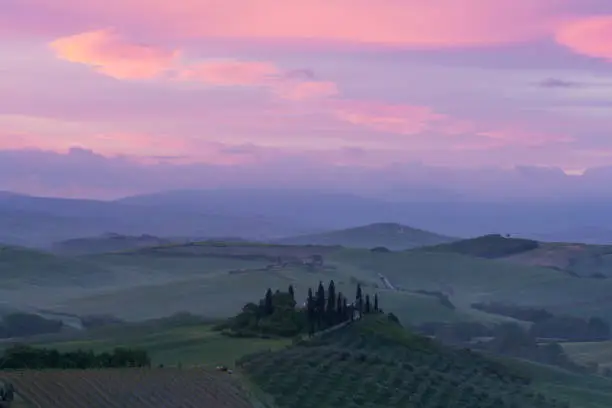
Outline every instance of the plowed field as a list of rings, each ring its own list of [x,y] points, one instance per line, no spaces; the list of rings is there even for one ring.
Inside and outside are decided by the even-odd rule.
[[[253,408],[247,397],[237,386],[228,373],[211,372],[201,369],[152,368],[146,369],[55,370],[41,371],[28,370],[20,371],[0,372],[0,380],[13,382],[22,407],[51,408],[141,408],[161,407],[166,408]]]

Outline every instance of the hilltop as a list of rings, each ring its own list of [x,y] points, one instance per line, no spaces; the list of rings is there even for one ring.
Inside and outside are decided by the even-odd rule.
[[[237,362],[250,380],[264,391],[278,408],[300,408],[341,406],[349,408],[363,406],[379,407],[434,406],[479,408],[484,407],[525,407],[568,407],[567,403],[555,399],[557,395],[541,393],[528,374],[469,351],[446,348],[424,337],[412,334],[385,317],[365,317],[361,320],[302,341],[291,347],[273,352],[266,352],[244,357]]]
[[[542,242],[529,239],[506,237],[495,234],[474,238],[422,248],[425,251],[439,253],[453,253],[482,258],[502,260],[525,265],[539,266],[551,268],[579,277],[600,278],[612,277],[612,245],[590,245],[579,243]]]
[[[276,240],[275,242],[284,244],[297,245],[325,245],[332,246],[336,245],[351,248],[364,248],[385,247],[391,250],[401,250],[456,241],[458,239],[395,223],[376,223],[363,226],[314,234],[297,236]]]
[[[52,251],[59,254],[70,255],[80,255],[100,253],[120,251],[148,247],[166,245],[173,243],[173,240],[145,234],[137,236],[124,235],[122,234],[109,233],[98,236],[91,237],[75,238],[58,242],[52,245]]]

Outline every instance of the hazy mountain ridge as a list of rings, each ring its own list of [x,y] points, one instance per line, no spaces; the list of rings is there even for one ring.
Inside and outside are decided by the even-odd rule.
[[[459,240],[459,238],[450,237],[396,223],[376,223],[363,226],[325,232],[324,233],[304,235],[280,239],[273,242],[277,243],[295,245],[338,245],[353,248],[364,248],[385,247],[391,250],[402,250],[450,242]]]
[[[610,204],[602,202],[538,202],[461,202],[445,201],[435,202],[413,201],[409,202],[387,201],[347,194],[334,194],[320,191],[243,189],[239,190],[212,190],[174,191],[135,196],[113,201],[34,197],[8,193],[0,194],[0,242],[12,244],[48,248],[54,242],[81,237],[96,236],[110,231],[125,235],[138,235],[146,234],[164,237],[197,237],[201,238],[225,236],[239,237],[250,240],[271,240],[377,223],[396,223],[427,231],[436,231],[439,235],[468,237],[494,233],[518,235],[537,238],[544,235],[551,241],[575,241],[571,235],[582,236],[585,226],[596,225],[601,231],[612,230],[612,221],[606,218]],[[592,233],[589,243],[605,243],[607,235]]]

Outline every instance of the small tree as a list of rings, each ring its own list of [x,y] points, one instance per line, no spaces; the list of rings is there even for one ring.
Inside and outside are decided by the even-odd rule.
[[[374,312],[377,313],[379,312],[379,308],[378,297],[376,293],[374,296]]]
[[[309,334],[311,336],[314,334],[316,317],[316,306],[314,296],[311,288],[308,288],[308,295],[306,304],[307,310],[307,314]]]
[[[356,297],[355,306],[356,308],[359,312],[359,316],[360,318],[363,312],[363,298],[362,289],[360,284],[357,285]]]
[[[344,321],[344,312],[343,308],[344,302],[344,298],[341,292],[339,292],[337,296],[337,300],[336,309],[334,317],[334,323],[339,323]]]
[[[295,295],[293,285],[289,285],[288,290],[288,292],[293,300],[295,300]]]
[[[370,314],[372,309],[371,310],[371,305],[370,298],[368,294],[366,294],[365,299],[365,304],[364,313],[366,314]]]
[[[316,312],[319,329],[321,329],[323,325],[323,320],[325,317],[325,290],[322,282],[320,282],[317,290],[316,301]]]
[[[328,288],[327,296],[326,319],[326,323],[329,325],[333,325],[335,321],[336,309],[336,300],[335,285],[333,280],[330,281]]]
[[[274,309],[273,302],[273,294],[271,289],[269,288],[266,292],[264,300],[264,316],[268,316],[272,314]]]

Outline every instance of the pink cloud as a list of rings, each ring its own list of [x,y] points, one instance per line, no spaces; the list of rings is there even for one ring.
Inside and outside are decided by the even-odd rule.
[[[180,54],[178,50],[170,51],[151,46],[130,43],[124,39],[113,30],[109,29],[91,31],[57,39],[50,44],[51,49],[55,52],[57,57],[70,62],[84,64],[92,67],[99,73],[119,79],[149,79],[157,77],[172,67],[176,62]]]
[[[56,0],[51,8],[45,0],[29,0],[30,13],[46,12],[51,20],[69,14],[76,23],[83,21],[100,25],[114,25],[177,37],[276,40],[280,39],[329,41],[422,47],[477,46],[518,42],[541,37],[550,32],[569,2],[565,0],[527,1],[497,0],[466,0],[460,1],[438,0],[423,1],[419,0],[294,0],[290,2],[280,2],[276,0],[187,0],[170,2],[166,0],[111,0],[82,2],[71,0]]]
[[[270,62],[227,60],[217,60],[198,63],[185,68],[178,73],[177,78],[181,80],[202,82],[208,84],[220,86],[256,86],[265,85],[281,74],[280,69],[274,64]]]
[[[284,99],[296,101],[315,99],[322,99],[332,97],[339,94],[338,86],[334,82],[326,81],[305,81],[285,80],[276,83],[273,87],[274,93],[278,96]]]
[[[612,15],[605,15],[579,19],[564,25],[557,31],[555,38],[558,43],[567,47],[577,53],[592,57],[605,59],[612,62]]]
[[[60,152],[66,152],[73,148],[93,149],[103,155],[118,156],[122,155],[135,156],[176,155],[183,155],[194,147],[188,138],[178,138],[152,134],[119,132],[113,133],[84,133],[74,136],[51,137],[46,135],[24,132],[0,133],[0,150],[31,149],[39,149]]]
[[[568,135],[535,131],[531,131],[520,125],[500,123],[496,124],[490,124],[485,121],[459,118],[436,112],[432,107],[401,104],[390,104],[382,102],[356,101],[339,100],[331,103],[333,115],[340,120],[356,125],[391,134],[402,135],[418,135],[431,137],[440,136],[451,136],[455,138],[449,148],[458,149],[489,149],[512,145],[517,145],[535,147],[555,143],[569,143],[576,140]],[[462,136],[475,136],[484,138],[479,142],[461,140]]]
[[[338,86],[334,82],[326,81],[318,81],[303,75],[296,75],[296,71],[285,71],[272,62],[266,61],[214,60],[193,64],[182,69],[175,75],[177,80],[199,82],[209,85],[218,86],[238,86],[265,87],[278,97],[286,100],[299,101],[332,97],[339,94]]]
[[[336,104],[333,113],[340,120],[356,125],[364,126],[372,129],[390,133],[408,135],[419,134],[431,129],[437,121],[447,119],[444,115],[438,114],[428,107],[363,101],[343,101]]]

